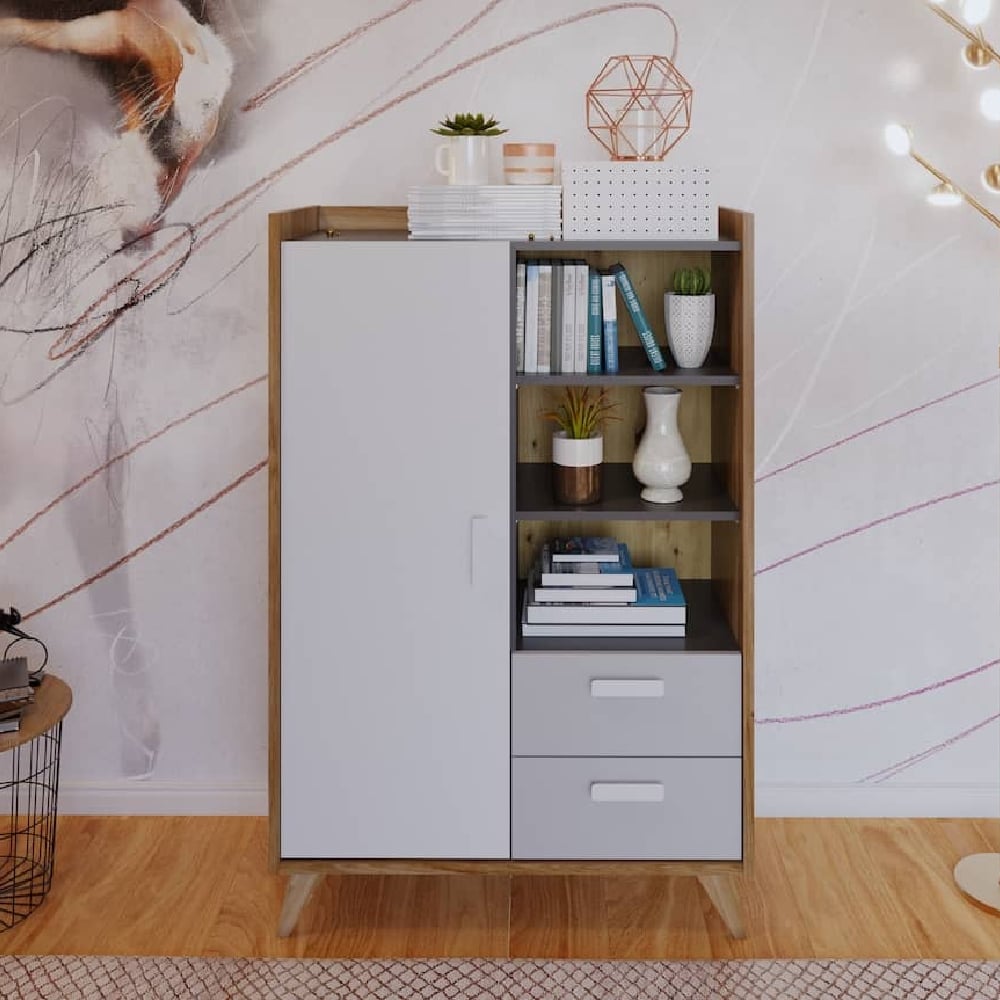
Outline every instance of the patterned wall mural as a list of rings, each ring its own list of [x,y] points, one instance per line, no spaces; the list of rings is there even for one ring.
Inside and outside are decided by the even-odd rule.
[[[971,126],[976,88],[922,4],[893,0],[843,5],[827,0],[680,0],[674,4],[432,0],[329,4],[310,0],[0,0],[0,604],[17,604],[75,690],[63,776],[74,807],[99,811],[264,809],[266,598],[266,211],[303,204],[404,204],[407,185],[433,181],[434,121],[460,107],[496,113],[515,139],[555,140],[564,159],[598,159],[604,154],[584,128],[583,91],[609,54],[668,50],[670,13],[681,28],[677,64],[695,88],[693,128],[670,159],[714,168],[722,201],[757,213],[757,688],[759,805],[765,812],[996,813],[1000,724],[997,311],[997,234],[971,213],[934,211],[916,197],[925,178],[883,153],[881,126],[918,111],[924,145],[938,143],[956,173],[975,178],[997,137]]]

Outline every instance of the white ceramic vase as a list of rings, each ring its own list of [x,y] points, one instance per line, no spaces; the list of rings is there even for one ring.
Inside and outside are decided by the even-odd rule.
[[[691,462],[678,429],[677,417],[681,394],[680,390],[667,387],[649,387],[643,392],[647,415],[646,426],[633,460],[633,473],[644,488],[640,494],[642,499],[654,503],[675,503],[683,498],[680,486],[687,482],[691,473]]]
[[[715,293],[700,295],[682,295],[670,292],[664,295],[664,306],[668,345],[678,368],[697,368],[703,364],[709,351],[714,333],[715,317]]]
[[[567,437],[566,432],[561,430],[554,432],[552,442],[555,499],[558,503],[572,505],[587,505],[599,501],[601,496],[603,451],[603,436],[581,439]]]

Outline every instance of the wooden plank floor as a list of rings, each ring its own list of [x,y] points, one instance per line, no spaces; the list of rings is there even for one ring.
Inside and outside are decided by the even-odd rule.
[[[295,936],[283,942],[274,936],[284,881],[266,872],[266,819],[234,817],[67,817],[60,820],[56,873],[49,899],[21,925],[0,934],[0,953],[132,954],[331,957],[430,956],[605,957],[609,958],[928,957],[1000,959],[1000,919],[969,904],[953,886],[950,869],[962,854],[1000,849],[1000,822],[949,820],[759,820],[755,874],[739,885],[751,933],[746,941],[733,942],[694,879],[443,877],[332,877],[325,879],[304,912]]]

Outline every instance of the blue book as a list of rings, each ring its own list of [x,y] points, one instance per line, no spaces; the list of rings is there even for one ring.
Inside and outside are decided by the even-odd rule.
[[[552,539],[551,548],[553,562],[619,562],[621,555],[619,543],[615,538],[606,536],[572,536]]]
[[[602,302],[602,320],[604,359],[604,372],[615,375],[618,371],[618,333],[616,295],[615,293],[616,283],[615,275],[608,273],[601,273]]]
[[[666,366],[662,353],[656,342],[633,285],[624,266],[620,263],[612,266],[609,270],[614,276],[634,326],[654,371],[662,371]]]
[[[588,374],[602,374],[602,322],[603,318],[602,307],[601,275],[595,270],[591,269],[588,276],[589,284],[589,305],[587,335],[587,365],[586,370]]]
[[[602,587],[634,587],[633,569],[627,545],[619,542],[619,558],[617,562],[553,562],[550,544],[543,545],[538,568],[538,582],[542,587],[557,586],[570,586],[583,588]]]
[[[635,607],[660,608],[686,608],[686,602],[674,568],[638,568],[633,571],[637,593]]]

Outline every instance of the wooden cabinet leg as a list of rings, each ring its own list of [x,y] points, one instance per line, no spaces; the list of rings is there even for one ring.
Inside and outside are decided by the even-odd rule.
[[[747,936],[734,878],[723,875],[698,876],[698,880],[727,927],[732,937],[736,939],[741,939]]]
[[[302,910],[308,901],[321,876],[313,873],[298,873],[290,876],[287,883],[281,912],[278,924],[278,937],[282,938],[287,937],[293,932]]]

